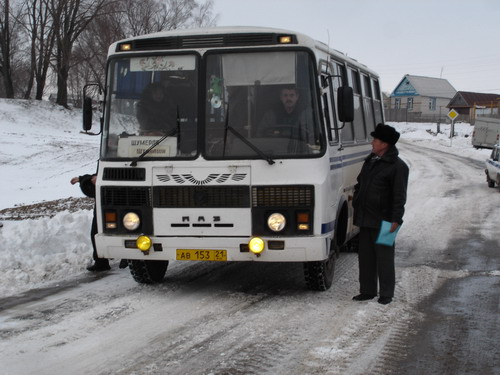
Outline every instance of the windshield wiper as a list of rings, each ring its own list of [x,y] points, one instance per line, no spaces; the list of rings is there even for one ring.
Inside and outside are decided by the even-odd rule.
[[[175,135],[176,134],[180,135],[180,119],[178,107],[177,108],[177,127],[173,129],[169,132],[165,134],[159,139],[155,142],[147,149],[141,153],[142,154],[135,158],[131,161],[130,166],[134,167],[137,166],[137,162],[141,160],[150,152],[167,138]],[[178,143],[179,145],[179,140]]]
[[[268,162],[269,166],[275,164],[274,160],[268,155],[267,155],[235,129],[229,125],[229,106],[226,112],[225,131],[224,137],[224,141],[223,156],[225,156],[226,143],[227,139],[227,131],[230,131],[239,139],[254,151],[264,160]]]

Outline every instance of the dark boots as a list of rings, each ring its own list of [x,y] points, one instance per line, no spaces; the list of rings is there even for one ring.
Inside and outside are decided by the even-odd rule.
[[[87,267],[87,270],[91,272],[97,272],[106,271],[111,269],[108,259],[97,259],[94,264]]]

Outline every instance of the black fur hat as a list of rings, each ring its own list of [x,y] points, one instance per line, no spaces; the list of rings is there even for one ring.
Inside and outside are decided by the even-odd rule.
[[[400,135],[400,133],[396,131],[393,127],[380,123],[376,126],[376,127],[374,132],[371,132],[371,136],[389,144],[393,145],[396,144],[399,139]]]

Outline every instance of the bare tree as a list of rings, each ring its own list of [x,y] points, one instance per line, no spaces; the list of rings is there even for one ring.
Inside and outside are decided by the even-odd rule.
[[[213,16],[212,9],[213,11],[213,0],[208,0],[202,4],[198,4],[193,11],[192,18],[192,26],[197,27],[210,27],[215,26],[217,22],[218,16]]]
[[[167,0],[165,6],[168,22],[167,26],[162,30],[172,30],[182,28],[188,26],[191,19],[194,11],[198,3],[194,0]]]
[[[213,0],[208,0],[203,3],[193,0],[145,0],[141,1],[131,0],[122,0],[124,16],[124,34],[128,36],[134,36],[152,33],[162,31],[190,27],[212,26],[216,23],[216,18],[212,16]]]
[[[0,68],[2,76],[5,97],[10,98],[14,98],[14,89],[12,77],[11,60],[12,62],[11,35],[11,17],[10,0],[5,0],[0,5]]]
[[[55,34],[55,46],[56,50],[55,63],[55,72],[57,75],[57,96],[56,103],[66,107],[68,106],[68,79],[71,66],[71,57],[74,44],[77,39],[90,23],[110,0],[43,0],[49,2],[49,7],[54,24]]]
[[[101,12],[89,25],[79,38],[75,46],[72,58],[72,71],[70,83],[70,88],[72,95],[78,97],[81,93],[83,84],[87,82],[96,82],[102,87],[104,87],[107,52],[110,45],[115,41],[125,38],[123,27],[123,14],[120,2],[114,2],[107,5],[105,11]]]
[[[122,0],[122,6],[124,18],[124,30],[125,34],[133,36],[161,31],[165,26],[167,22],[165,11],[165,5],[155,0],[144,0],[139,2],[134,0]]]
[[[48,2],[43,0],[24,0],[25,16],[24,27],[29,37],[30,43],[30,68],[31,72],[25,94],[25,98],[29,98],[32,88],[34,82],[36,82],[35,97],[38,101],[42,99],[51,62],[55,41],[55,30]]]

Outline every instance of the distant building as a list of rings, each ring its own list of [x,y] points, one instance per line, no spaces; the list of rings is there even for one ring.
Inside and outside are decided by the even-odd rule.
[[[389,108],[386,109],[386,118],[389,121],[431,122],[445,122],[448,111],[447,105],[457,92],[453,86],[445,79],[420,76],[410,75],[406,74],[390,95]]]
[[[499,117],[500,94],[481,93],[461,91],[458,91],[448,104],[446,108],[455,110],[472,124],[474,124],[476,116]]]

